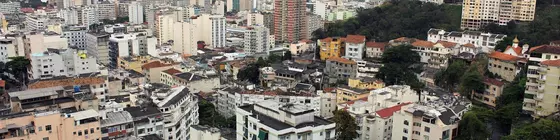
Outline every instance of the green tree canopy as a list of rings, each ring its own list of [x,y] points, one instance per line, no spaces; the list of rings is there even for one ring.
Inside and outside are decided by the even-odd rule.
[[[418,64],[421,57],[415,52],[411,50],[412,47],[408,45],[403,45],[392,47],[388,49],[383,53],[381,61],[384,65],[380,69],[378,74],[376,74],[376,77],[383,80],[387,85],[403,84],[410,85],[414,89],[419,89],[423,87],[423,85],[418,79],[414,71],[413,65]]]
[[[537,122],[520,128],[514,130],[512,134],[507,136],[502,137],[502,140],[552,140],[559,139],[560,137],[560,122],[550,120],[546,119],[542,119]]]
[[[354,140],[358,135],[357,131],[358,127],[355,121],[355,120],[347,111],[343,110],[337,110],[335,111],[334,112],[334,117],[333,119],[336,124],[336,139],[339,140]]]
[[[19,82],[23,82],[26,80],[27,74],[27,68],[30,64],[30,60],[22,56],[17,56],[19,57],[9,57],[10,61],[6,63],[6,66],[9,73],[13,75],[17,79],[21,81]]]
[[[465,72],[467,68],[467,64],[465,62],[461,60],[457,60],[457,61],[452,62],[450,66],[449,67],[438,72],[435,76],[435,84],[439,86],[447,89],[450,91],[455,91],[455,89],[459,83],[461,79],[457,77],[462,77]]]
[[[461,82],[459,86],[459,93],[464,96],[469,98],[473,90],[474,91],[480,93],[482,93],[484,90],[485,86],[483,82],[484,80],[483,76],[479,70],[478,66],[474,65],[460,78]]]
[[[459,123],[459,134],[457,138],[457,139],[464,140],[483,140],[487,139],[490,134],[487,130],[486,124],[477,117],[476,113],[471,112],[467,112],[467,113],[463,115],[463,117]]]

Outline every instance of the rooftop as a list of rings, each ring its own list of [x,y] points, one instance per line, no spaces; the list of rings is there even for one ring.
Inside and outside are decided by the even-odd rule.
[[[530,49],[530,52],[533,53],[547,53],[556,54],[560,54],[560,46],[543,45],[535,47],[534,47]]]
[[[74,118],[76,120],[81,120],[89,118],[94,118],[99,117],[99,113],[96,111],[92,109],[88,109],[90,110],[81,111],[73,113],[70,114],[70,116]]]
[[[491,58],[493,58],[505,61],[516,61],[520,59],[524,59],[516,56],[511,55],[496,51],[495,51],[493,52],[488,56]]]
[[[356,43],[354,44],[360,43],[364,43],[366,39],[366,37],[362,35],[347,35],[346,40],[344,40],[348,43]]]
[[[412,103],[403,103],[401,104],[400,104],[387,108],[382,109],[375,112],[378,116],[385,119],[386,118],[388,118],[392,116],[394,112],[399,111],[400,111],[402,106],[407,105]]]
[[[103,127],[112,126],[125,123],[129,123],[133,122],[133,119],[130,113],[126,111],[121,111],[117,112],[108,112],[107,111],[106,118],[101,121],[102,128]]]
[[[168,69],[162,72],[169,74],[170,75],[174,75],[178,73],[181,73],[181,71],[174,68],[169,68],[171,69]]]
[[[366,46],[365,44],[366,47],[375,48],[385,48],[386,45],[387,47],[387,42],[366,42]]]
[[[79,77],[75,78],[71,77],[62,77],[60,78],[55,78],[40,80],[30,82],[28,86],[29,89],[35,89],[52,87],[61,86],[66,86],[83,85],[102,84],[106,81],[104,77]]]
[[[314,121],[310,122],[302,123],[295,126],[286,123],[273,118],[258,112],[258,111],[253,110],[255,105],[247,105],[238,107],[248,112],[252,112],[252,113],[251,117],[256,118],[263,124],[273,129],[278,130],[282,130],[290,128],[301,128],[309,126],[314,127],[312,126],[328,125],[333,124],[335,123],[316,116],[314,117]]]
[[[421,40],[417,39],[416,41],[411,44],[412,46],[417,47],[422,47],[429,48],[433,47],[434,43],[433,43],[429,41]]]
[[[503,84],[505,83],[497,79],[491,78],[486,78],[485,77],[484,82],[492,85],[501,86],[505,85]]]
[[[541,65],[553,66],[560,67],[560,59],[556,60],[546,60],[541,62]]]
[[[62,91],[64,87],[60,86],[56,86],[56,87],[45,88],[37,89],[31,89],[23,91],[13,92],[8,93],[11,99],[12,98],[16,97],[20,100],[35,98],[48,96],[57,95],[58,95],[58,92],[56,91]]]
[[[141,118],[149,116],[157,115],[161,114],[161,111],[153,104],[145,104],[147,105],[143,105],[134,107],[128,107],[123,109],[128,112],[129,112],[132,117],[136,119],[137,118]]]
[[[337,57],[333,57],[331,58],[330,58],[326,61],[333,61],[346,64],[356,64],[356,62],[348,59]]]

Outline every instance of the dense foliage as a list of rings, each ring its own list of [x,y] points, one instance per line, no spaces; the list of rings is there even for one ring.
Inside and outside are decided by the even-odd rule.
[[[386,41],[404,36],[409,37],[425,39],[428,31],[431,28],[440,28],[448,30],[459,30],[460,25],[461,7],[460,5],[439,5],[435,4],[409,0],[393,0],[379,7],[368,9],[362,9],[357,11],[357,16],[346,20],[333,23],[326,26],[326,36],[345,36],[348,34],[358,34],[366,36],[368,39],[378,41]],[[321,31],[314,33],[319,36],[323,35]]]
[[[551,41],[558,40],[560,39],[560,21],[560,7],[547,5],[542,6],[537,8],[535,17],[534,21],[527,23],[519,23],[511,22],[506,26],[499,26],[494,24],[490,24],[481,30],[488,32],[505,34],[511,37],[518,36],[521,42],[527,43],[532,46],[547,44]],[[501,46],[500,49],[505,47]]]
[[[467,68],[467,64],[463,61],[462,60],[458,60],[451,63],[448,68],[442,70],[437,73],[436,74],[434,80],[435,78],[435,84],[450,91],[455,91],[455,90],[458,85],[461,79],[457,77],[462,77],[465,72]]]
[[[258,60],[254,63],[250,64],[246,66],[240,70],[239,71],[237,75],[237,78],[242,81],[248,81],[254,83],[258,83],[259,81],[259,76],[260,74],[259,69],[263,67],[267,67],[271,65],[270,64],[274,63],[278,63],[284,60],[288,60],[292,59],[291,53],[288,51],[286,51],[283,56],[281,56],[274,54],[270,54],[266,60],[262,58],[258,58]]]
[[[388,49],[383,53],[381,61],[382,61],[383,65],[379,70],[379,74],[376,74],[376,78],[382,79],[385,83],[389,85],[402,84],[410,85],[414,89],[419,89],[423,87],[423,85],[418,79],[414,70],[414,66],[419,63],[420,59],[419,54],[411,50],[413,46],[405,45],[398,46],[392,47]]]
[[[459,132],[460,132],[457,138],[457,139],[464,140],[481,140],[486,139],[488,138],[490,134],[487,130],[487,127],[483,119],[480,118],[477,114],[478,113],[471,112],[467,112],[467,113],[463,115],[463,117],[459,123]]]
[[[334,113],[334,117],[333,119],[336,124],[336,139],[339,140],[354,140],[358,135],[357,131],[358,127],[355,121],[355,120],[347,111],[343,110],[336,110],[332,113]]]
[[[560,122],[546,119],[542,119],[537,122],[520,128],[514,130],[512,134],[508,136],[502,137],[503,140],[551,140],[560,138],[560,126]]]
[[[204,100],[200,100],[198,103],[199,109],[198,108],[199,118],[199,125],[206,125],[219,128],[227,127],[228,128],[235,128],[235,117],[227,118],[227,119],[219,114],[218,113],[214,105]]]
[[[24,57],[20,56],[16,57],[9,57],[10,61],[6,63],[6,71],[14,76],[20,83],[20,84],[24,83],[27,79],[27,68],[30,64],[30,60]]]

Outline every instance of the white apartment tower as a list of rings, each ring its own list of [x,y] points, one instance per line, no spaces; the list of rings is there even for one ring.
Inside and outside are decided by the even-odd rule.
[[[335,140],[335,123],[314,115],[315,111],[304,106],[289,104],[284,104],[280,102],[266,100],[252,105],[241,106],[236,109],[236,127],[237,139],[254,139],[287,140],[301,139],[318,140]]]
[[[76,8],[70,7],[71,8],[66,8],[59,10],[59,12],[57,16],[64,19],[64,23],[67,25],[76,25],[80,24],[80,22],[78,16],[78,10]]]
[[[135,56],[141,56],[156,52],[156,38],[150,36],[146,36],[146,33],[135,33],[125,34],[119,33],[121,34],[112,34],[109,40],[108,46],[109,48],[109,68],[116,68],[118,59],[118,57]]]
[[[98,17],[98,19],[103,20],[101,19],[115,20],[116,18],[116,4],[113,3],[108,1],[104,1],[96,4],[95,5],[97,9]]]
[[[97,16],[97,11],[95,7],[93,6],[84,6],[86,7],[81,7],[81,8],[78,12],[78,19],[81,24],[82,25],[89,29],[89,25],[95,24],[99,22],[99,20]]]
[[[174,34],[173,39],[173,45],[172,50],[183,54],[196,55],[197,53],[197,44],[198,38],[196,30],[197,30],[197,25],[189,23],[190,22],[175,22],[173,25]]]
[[[140,2],[131,2],[128,8],[129,18],[129,22],[132,24],[142,24],[144,22],[143,19],[143,9],[144,9]]]
[[[198,106],[197,104],[198,100],[197,96],[191,93],[187,87],[183,86],[179,86],[179,87],[167,89],[157,90],[153,93],[151,98],[155,104],[156,102],[158,109],[164,114],[164,129],[163,138],[167,140],[184,140],[189,139],[190,135],[189,128],[194,125],[198,124]]]
[[[262,26],[256,26],[248,27],[244,34],[244,40],[243,44],[244,48],[244,52],[250,54],[263,53],[267,53],[270,48],[269,43],[270,45],[269,36],[269,29],[261,25]]]
[[[85,49],[86,47],[86,27],[80,26],[68,26],[63,29],[63,36],[68,39],[68,46],[73,46],[81,49]]]
[[[226,27],[226,20],[224,16],[220,15],[202,14],[192,21],[194,24],[198,25],[199,32],[201,41],[204,41],[209,48],[225,47],[225,43]]]

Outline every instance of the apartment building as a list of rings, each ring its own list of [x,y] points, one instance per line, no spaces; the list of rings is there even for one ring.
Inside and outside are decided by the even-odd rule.
[[[26,58],[31,58],[31,55],[45,52],[48,49],[67,49],[68,47],[68,40],[64,37],[63,37],[59,34],[51,32],[44,33],[38,32],[28,32],[30,33],[26,33],[22,36],[24,52]]]
[[[129,22],[133,24],[140,24],[144,23],[144,7],[140,4],[142,3],[136,2],[130,2],[132,3],[128,4],[128,12]]]
[[[471,44],[475,46],[476,48],[480,48],[482,52],[491,52],[495,47],[498,43],[506,37],[508,36],[501,34],[485,33],[477,31],[465,31],[461,32],[455,31],[448,32],[442,29],[433,29],[433,28],[428,31],[428,36],[427,41],[435,43],[439,41],[444,41],[456,43],[460,45]]]
[[[461,29],[468,30],[478,30],[488,24],[494,23],[500,25],[507,25],[508,22],[513,21],[531,21],[534,19],[536,4],[536,0],[513,0],[509,1],[505,0],[469,0],[467,1],[463,1],[462,16],[461,25]]]
[[[449,64],[449,62],[448,62],[452,55],[454,50],[459,47],[457,43],[450,42],[444,41],[438,41],[437,43],[433,45],[433,48],[431,48],[430,55],[428,61],[428,67],[436,68],[437,69],[446,68]]]
[[[505,84],[504,82],[497,79],[489,78],[485,78],[484,81],[485,86],[485,90],[481,93],[476,92],[474,91],[472,92],[472,96],[471,98],[492,107],[496,107],[496,99],[502,94]]]
[[[217,15],[203,14],[192,20],[192,22],[198,26],[200,37],[199,35],[200,40],[204,41],[206,45],[210,47],[211,48],[216,48],[225,47],[226,24],[226,20],[224,16],[222,15]]]
[[[49,49],[48,51],[41,53],[36,53],[31,55],[31,65],[29,69],[29,79],[43,79],[56,77],[61,76],[70,76],[68,77],[76,76],[82,74],[89,73],[98,72],[98,66],[97,68],[96,58],[92,57],[88,57],[86,52],[83,50],[68,49],[64,50]]]
[[[458,124],[463,114],[471,107],[471,103],[463,98],[449,95],[446,97],[442,97],[428,100],[430,101],[423,100],[421,104],[411,104],[402,106],[401,109],[393,113],[392,118],[393,125],[391,128],[392,133],[390,139],[452,139],[458,135]]]
[[[5,14],[3,15],[10,14],[15,14],[20,12],[21,4],[19,2],[13,1],[6,1],[1,3],[0,4],[0,13]]]
[[[324,21],[322,17],[318,15],[314,14],[307,13],[309,14],[307,18],[307,35],[307,39],[309,39],[313,38],[313,32],[317,31],[316,30],[324,28]]]
[[[142,68],[143,65],[157,60],[157,58],[153,58],[153,57],[149,55],[145,55],[143,56],[135,56],[119,57],[118,60],[118,68],[122,68],[122,69],[135,71],[139,73],[143,73]]]
[[[331,10],[328,14],[327,12],[326,19],[327,21],[332,22],[344,20],[354,17],[358,14],[357,13],[355,10],[349,9],[337,9],[335,10]]]
[[[64,19],[64,23],[67,25],[76,25],[80,24],[80,22],[78,16],[78,9],[74,7],[70,7],[68,8],[60,9],[57,15],[57,17]]]
[[[315,139],[334,140],[336,131],[335,128],[335,123],[324,119],[320,117],[315,116],[315,111],[304,106],[287,104],[273,101],[264,101],[251,105],[241,106],[236,109],[236,115],[237,121],[236,125],[237,139],[293,139],[297,138],[306,139]]]
[[[387,42],[366,42],[365,47],[366,56],[362,56],[364,57],[371,58],[381,58],[382,55],[384,51],[387,46]]]
[[[197,104],[198,100],[197,96],[192,93],[189,89],[184,86],[181,86],[173,88],[166,88],[156,89],[152,94],[151,100],[156,104],[158,108],[163,114],[168,114],[163,116],[164,127],[163,138],[167,140],[176,139],[186,139],[190,137],[189,128],[194,125],[198,124],[198,106]]]
[[[326,88],[322,90],[317,90],[317,95],[320,96],[320,112],[319,116],[325,118],[330,118],[334,117],[333,111],[335,111],[337,107],[337,96],[336,89],[334,88]]]
[[[101,121],[101,130],[102,134],[101,135],[102,139],[121,139],[135,136],[134,126],[133,119],[130,113],[126,111],[118,110],[120,111],[117,111],[107,112]]]
[[[249,26],[253,26],[257,25],[264,26],[264,18],[263,14],[256,12],[249,12],[251,13],[247,13],[247,25]]]
[[[6,140],[35,139],[41,139],[45,140],[52,139],[101,139],[100,121],[98,112],[94,110],[86,110],[73,113],[62,113],[59,111],[38,111],[4,115],[0,122],[0,130],[5,130],[0,134],[0,138]]]
[[[282,42],[289,43],[305,39],[308,37],[307,32],[307,21],[306,4],[306,0],[274,0],[274,30],[275,40],[278,42]]]
[[[166,59],[161,59],[163,60],[153,61],[142,65],[142,74],[144,74],[147,81],[148,82],[155,83],[157,83],[162,80],[161,79],[162,75],[161,72],[167,70],[171,68],[175,68],[179,66],[179,63]]]
[[[364,56],[363,55],[365,50],[364,49],[365,47],[366,37],[361,35],[347,35],[347,37],[345,39],[345,53],[344,58],[350,59],[353,60],[362,60]]]
[[[142,56],[150,54],[156,51],[156,38],[149,36],[142,32],[137,33],[119,34],[112,34],[109,40],[108,46],[109,50],[109,61],[110,59],[109,66],[111,68],[117,68],[118,57],[137,56]]]
[[[3,50],[8,57],[17,56],[26,56],[25,52],[24,37],[23,39],[24,34],[18,33],[8,33],[4,35],[0,38],[3,38],[2,43],[1,43],[4,48],[5,46],[5,50]]]
[[[44,31],[46,30],[48,25],[62,24],[64,21],[64,19],[58,18],[52,18],[45,15],[31,14],[29,15],[27,15],[24,22],[25,24],[25,29],[32,31]]]
[[[117,12],[116,7],[117,7],[116,4],[108,1],[103,1],[101,2],[97,2],[99,3],[95,4],[97,11],[97,15],[99,20],[107,19],[108,20],[115,20],[117,15],[116,10]]]
[[[269,35],[269,29],[261,25],[256,25],[258,26],[252,26],[247,28],[244,33],[244,37],[243,44],[244,48],[243,49],[245,53],[250,54],[266,53],[272,46],[268,45],[270,44]]]
[[[321,101],[319,96],[309,93],[299,93],[287,91],[275,90],[265,90],[263,91],[251,90],[232,86],[219,89],[218,92],[216,106],[219,113],[227,118],[235,116],[236,107],[253,104],[263,101],[268,100],[277,102],[294,104],[308,107],[309,108],[318,111],[320,110]],[[316,115],[319,115],[318,112],[316,112]]]
[[[384,65],[378,62],[371,62],[360,60],[362,61],[356,61],[357,63],[357,70],[356,77],[361,78],[374,78],[375,76],[379,71],[379,69]]]
[[[158,136],[155,138],[164,139],[163,135],[164,131],[166,131],[164,128],[164,118],[162,113],[163,112],[158,109],[158,107],[152,104],[146,104],[148,105],[144,105],[133,107],[128,107],[123,109],[124,111],[129,112],[132,117],[133,121],[133,124],[134,136],[139,137],[145,137],[154,136],[152,135]]]
[[[559,97],[559,78],[558,74],[560,71],[559,67],[560,53],[560,46],[541,45],[530,49],[528,54],[529,56],[526,87],[524,100],[523,111],[529,114],[535,118],[539,118],[550,115],[559,111],[558,105],[560,100],[556,97]]]
[[[1,38],[0,41],[0,62],[6,63],[7,62],[9,57],[15,57],[17,55],[16,51],[17,47],[15,46],[13,41],[9,39],[3,38]]]
[[[335,38],[328,37],[324,39],[319,39],[317,42],[318,45],[319,43],[320,51],[320,59],[323,60],[327,60],[327,59],[335,57],[335,58],[342,57],[343,54],[345,54],[344,49],[345,51],[345,42],[344,44],[345,38],[333,37]]]
[[[92,56],[97,58],[97,63],[105,65],[109,65],[109,49],[108,44],[110,36],[110,34],[102,31],[93,31],[86,33],[86,49],[89,56]]]
[[[83,26],[84,26],[89,29],[89,26],[93,24],[99,23],[99,19],[97,15],[98,12],[97,11],[96,7],[92,6],[86,6],[82,7],[79,7],[79,10],[77,11],[79,24],[80,24]]]
[[[157,15],[156,20],[156,27],[155,32],[158,39],[158,44],[161,45],[168,42],[169,41],[174,39],[173,34],[174,36],[174,24],[176,20],[175,19],[175,15],[171,14],[160,14],[162,15]],[[181,25],[183,30],[179,30],[177,31],[182,31],[189,28],[186,26]],[[181,42],[180,40],[179,43]]]
[[[67,26],[62,28],[62,35],[66,38],[68,39],[68,46],[76,47],[77,48],[82,49],[86,49],[86,35],[87,27],[81,26]]]
[[[339,80],[345,81],[349,78],[354,78],[356,77],[357,69],[357,63],[354,61],[342,58],[338,58],[334,57],[326,60],[326,66],[323,73],[329,76],[329,83],[334,83]]]

